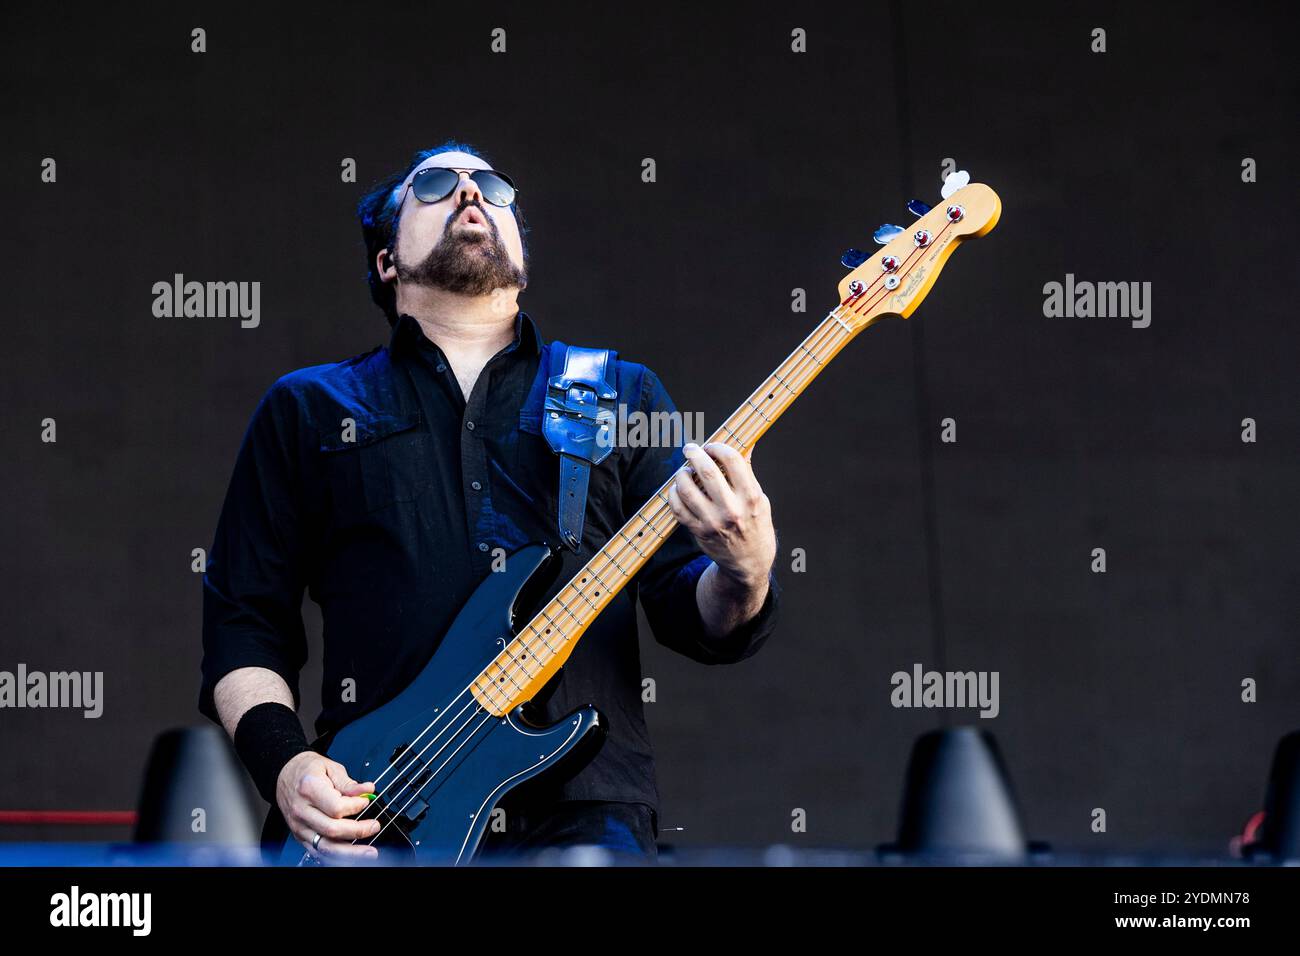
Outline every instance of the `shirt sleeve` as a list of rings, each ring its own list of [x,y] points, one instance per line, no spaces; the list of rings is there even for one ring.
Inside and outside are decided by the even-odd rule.
[[[281,380],[267,392],[255,410],[241,445],[225,497],[203,579],[203,650],[199,711],[219,723],[212,690],[222,677],[240,667],[259,666],[278,673],[290,687],[296,709],[299,702],[298,675],[308,656],[301,607],[305,586],[298,406],[294,391]]]
[[[728,634],[717,638],[707,632],[695,593],[699,578],[713,562],[701,552],[692,535],[680,525],[651,557],[635,578],[641,602],[657,643],[705,664],[733,663],[751,657],[771,635],[776,625],[781,600],[779,588],[774,574],[769,577],[769,592],[758,614]],[[652,440],[649,446],[625,450],[624,500],[625,520],[631,517],[685,461],[680,445],[657,448]],[[675,405],[655,373],[644,369],[639,407],[651,423],[663,420],[654,417],[655,413],[676,413]],[[658,436],[659,430],[652,425],[649,431]]]

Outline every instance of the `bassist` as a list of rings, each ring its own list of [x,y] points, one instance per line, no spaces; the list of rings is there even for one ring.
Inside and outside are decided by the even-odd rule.
[[[360,203],[371,293],[392,327],[389,345],[342,362],[294,371],[273,384],[252,417],[235,465],[205,572],[201,712],[226,728],[263,798],[277,805],[297,842],[322,863],[372,858],[377,820],[349,820],[366,808],[374,780],[354,780],[346,767],[311,750],[297,713],[299,673],[308,655],[300,605],[305,590],[322,609],[324,651],[320,735],[345,726],[399,694],[427,663],[462,604],[504,556],[530,541],[556,540],[557,464],[528,401],[545,346],[534,321],[515,302],[526,281],[527,256],[513,184],[468,146],[452,143],[417,154],[409,166],[378,184]],[[777,549],[770,508],[745,455],[717,443],[699,447],[620,447],[590,471],[585,520],[576,552],[565,548],[560,581],[577,570],[686,460],[695,476],[680,475],[667,494],[680,527],[596,620],[536,706],[540,719],[554,720],[588,702],[609,716],[606,742],[584,766],[506,794],[504,829],[490,828],[480,851],[490,854],[582,842],[654,858],[658,803],[653,756],[644,721],[634,601],[639,597],[657,641],[702,663],[730,663],[752,656],[774,629],[779,601],[772,569]],[[616,360],[608,370],[620,402],[647,415],[675,411],[663,384],[644,366]]]

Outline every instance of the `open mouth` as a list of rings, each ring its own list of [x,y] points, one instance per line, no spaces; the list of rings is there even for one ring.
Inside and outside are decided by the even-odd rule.
[[[460,224],[474,224],[479,226],[486,227],[487,223],[485,216],[474,206],[468,206],[456,221]]]

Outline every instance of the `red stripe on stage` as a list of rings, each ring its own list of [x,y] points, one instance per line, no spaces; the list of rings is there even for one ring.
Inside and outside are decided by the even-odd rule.
[[[0,824],[26,825],[37,824],[92,825],[132,825],[136,823],[137,815],[135,811],[38,810],[0,810]]]

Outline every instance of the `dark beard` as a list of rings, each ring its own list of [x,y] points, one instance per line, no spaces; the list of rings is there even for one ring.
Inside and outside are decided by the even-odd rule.
[[[526,272],[514,264],[503,244],[495,223],[485,214],[489,229],[488,234],[452,231],[456,220],[466,207],[462,206],[449,220],[440,241],[421,262],[412,267],[405,264],[400,257],[400,249],[394,252],[394,266],[399,280],[413,284],[436,287],[449,292],[470,296],[487,295],[499,288],[514,287],[523,288],[526,283]]]

